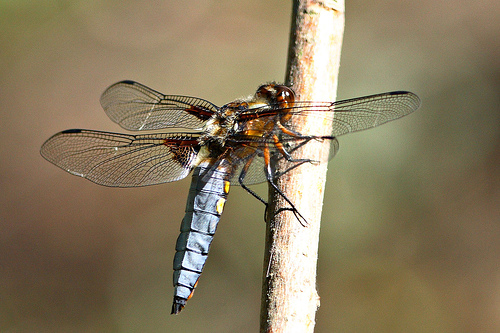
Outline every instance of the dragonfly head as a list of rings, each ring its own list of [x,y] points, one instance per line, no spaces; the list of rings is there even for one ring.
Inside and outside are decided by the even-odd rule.
[[[293,90],[289,87],[284,85],[274,84],[266,84],[259,87],[256,92],[254,98],[256,102],[266,103],[273,107],[275,106],[281,109],[285,109],[293,107],[295,99],[295,94]]]

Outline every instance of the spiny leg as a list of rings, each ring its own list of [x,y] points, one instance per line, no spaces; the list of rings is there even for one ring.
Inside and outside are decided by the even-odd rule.
[[[274,182],[274,178],[272,168],[271,168],[269,147],[265,146],[263,150],[264,154],[264,157],[266,176],[268,182],[281,197],[290,205],[290,209],[294,214],[299,221],[302,226],[306,227],[308,224],[307,220],[303,217],[295,206],[291,201],[277,186]]]
[[[335,137],[329,136],[305,136],[284,126],[281,122],[277,122],[277,126],[281,132],[296,139],[304,140],[291,150],[292,152],[302,147],[310,141],[313,140],[321,141],[326,140],[330,140],[335,139]],[[273,135],[273,139],[276,147],[280,151],[287,161],[292,162],[302,162],[294,167],[295,167],[304,163],[308,162],[313,164],[317,164],[320,162],[315,160],[309,159],[293,159],[288,151],[284,147],[280,139],[275,135]]]
[[[244,179],[253,160],[256,154],[255,152],[248,160],[243,167],[238,178],[238,181],[241,187],[247,191],[250,194],[260,201],[265,205],[264,217],[264,221],[266,221],[266,219],[268,208],[268,202],[267,202],[256,193],[244,184]]]
[[[253,160],[256,154],[253,154],[248,160],[243,167],[238,178],[238,181],[241,187],[265,205],[264,220],[265,222],[267,216],[269,205],[266,201],[251,189],[244,184],[244,179]],[[273,187],[280,195],[284,197],[286,201],[290,204],[291,208],[283,208],[283,210],[288,210],[293,211],[299,221],[303,226],[307,226],[307,221],[300,214],[291,202],[276,186],[272,180],[272,173],[266,170],[266,177]],[[271,163],[266,163],[269,165]],[[268,176],[271,175],[271,178]]]
[[[280,139],[277,135],[273,135],[273,139],[274,143],[275,146],[288,162],[296,162],[301,164],[309,162],[314,162],[313,160],[309,159],[293,159],[289,152],[287,151],[280,140]],[[309,141],[311,139],[306,139],[305,143],[300,144],[297,148],[294,149],[294,150],[298,148]]]

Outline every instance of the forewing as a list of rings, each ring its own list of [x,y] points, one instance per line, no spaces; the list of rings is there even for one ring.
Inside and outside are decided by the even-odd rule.
[[[135,135],[131,135],[78,129],[65,131],[55,134],[42,145],[41,155],[49,161],[72,174],[80,176],[100,185],[116,187],[133,187],[151,185],[179,180],[187,176],[193,167],[199,150],[196,136],[182,133]]]
[[[388,122],[405,116],[417,110],[420,105],[420,100],[417,95],[410,92],[399,91],[385,93],[335,102],[330,108],[330,114],[333,119],[333,136],[337,136],[366,129],[378,126]]]
[[[139,83],[131,81],[121,81],[109,87],[102,95],[100,100],[101,104],[107,115],[124,129],[137,131],[148,130],[153,130],[167,128],[175,128],[198,129],[218,110],[218,107],[208,101],[198,98],[185,96],[171,95],[164,95]]]
[[[418,109],[420,102],[418,96],[410,92],[400,91],[396,91],[335,102],[320,102],[296,101],[292,108],[282,110],[272,106],[260,106],[257,108],[250,109],[241,117],[251,118],[258,114],[258,118],[262,121],[269,118],[269,121],[278,121],[280,118],[279,114],[290,116],[287,122],[283,124],[287,128],[303,136],[339,136],[345,134],[375,127],[407,115]],[[301,130],[301,117],[319,117],[326,122],[332,122],[332,127],[318,128],[313,132],[304,134]]]

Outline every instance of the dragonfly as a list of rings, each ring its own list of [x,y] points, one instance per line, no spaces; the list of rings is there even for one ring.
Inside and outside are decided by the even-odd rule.
[[[407,115],[418,109],[420,101],[417,95],[403,90],[333,102],[299,101],[291,87],[276,83],[262,84],[252,96],[230,102],[220,107],[204,99],[178,95],[165,95],[134,81],[127,80],[113,84],[102,94],[100,102],[108,117],[124,129],[131,131],[153,131],[148,134],[125,134],[83,129],[70,129],[55,134],[41,146],[41,156],[73,175],[80,176],[100,185],[115,187],[137,187],[177,181],[193,173],[180,234],[176,243],[173,265],[174,297],[171,314],[178,314],[192,296],[206,261],[213,238],[232,184],[240,186],[267,206],[267,202],[247,186],[267,181],[286,202],[301,224],[306,225],[307,221],[276,185],[276,181],[285,171],[307,163],[321,163],[335,155],[339,147],[337,136],[374,127]],[[314,143],[330,145],[330,155],[324,160],[305,159],[294,157],[301,148]],[[333,123],[332,128],[304,134],[297,125],[302,117],[319,117]],[[278,162],[285,166],[284,171],[277,172]],[[175,129],[175,132],[159,133],[161,129]]]

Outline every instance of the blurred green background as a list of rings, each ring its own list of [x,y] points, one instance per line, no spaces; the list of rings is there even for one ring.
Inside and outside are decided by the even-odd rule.
[[[120,131],[105,115],[98,102],[103,89],[120,79],[133,79],[164,93],[194,95],[221,104],[252,93],[261,82],[284,79],[292,3],[285,1],[0,1],[0,115],[3,129],[0,133],[0,332],[253,332],[258,331],[264,234],[263,206],[240,188],[233,187],[196,294],[179,316],[169,316],[172,298],[172,261],[190,179],[164,185],[132,189],[105,188],[67,174],[44,160],[39,154],[40,145],[51,135],[63,129],[80,128]],[[496,1],[368,1],[348,0],[338,99],[343,99],[392,90],[411,90],[424,101],[420,110],[403,119],[372,130],[340,137],[340,153],[330,162],[319,252],[318,283],[321,305],[317,315],[316,332],[500,332],[500,41],[500,4]],[[265,183],[256,190],[266,193]]]

